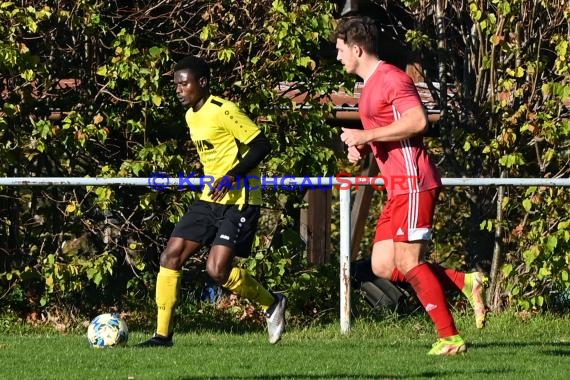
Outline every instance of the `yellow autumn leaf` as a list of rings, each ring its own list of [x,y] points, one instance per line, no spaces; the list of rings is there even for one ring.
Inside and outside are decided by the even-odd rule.
[[[72,213],[76,210],[77,206],[75,202],[71,202],[73,203],[68,204],[66,208],[66,213]]]
[[[151,99],[154,105],[159,106],[161,105],[162,100],[161,96],[157,95],[158,94],[153,94]]]
[[[503,36],[495,35],[493,35],[490,39],[491,43],[496,46],[503,42],[504,38]]]
[[[36,73],[30,69],[28,69],[26,70],[20,74],[21,77],[27,81],[32,81],[35,79],[36,75]]]

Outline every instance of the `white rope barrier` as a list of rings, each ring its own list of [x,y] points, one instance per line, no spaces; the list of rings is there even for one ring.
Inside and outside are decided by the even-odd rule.
[[[200,178],[180,178],[176,176],[169,177],[165,172],[160,176],[155,173],[147,178],[112,177],[106,178],[94,177],[0,177],[0,185],[19,186],[138,186],[146,186],[175,187],[200,184]],[[570,178],[442,178],[443,186],[564,186],[570,186]],[[372,184],[381,186],[385,183],[383,177],[331,177],[260,177],[267,180],[267,189],[276,186],[307,186],[311,185],[316,186],[347,185],[348,183],[362,185],[368,185]]]

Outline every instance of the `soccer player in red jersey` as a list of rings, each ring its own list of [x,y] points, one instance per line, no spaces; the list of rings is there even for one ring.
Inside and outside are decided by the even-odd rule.
[[[343,128],[341,139],[348,147],[348,157],[351,162],[357,162],[369,148],[373,152],[383,177],[388,178],[388,200],[378,220],[372,253],[372,270],[377,276],[395,281],[407,281],[414,289],[420,301],[434,323],[439,337],[428,354],[433,355],[452,355],[466,351],[466,345],[458,332],[447,304],[444,287],[453,286],[461,290],[468,298],[475,310],[477,327],[483,327],[486,309],[483,300],[483,274],[479,272],[467,274],[424,262],[428,242],[431,238],[434,212],[441,185],[440,173],[430,159],[423,143],[423,134],[427,128],[427,117],[414,83],[404,71],[379,59],[379,30],[373,19],[366,17],[351,17],[340,21],[335,33],[337,57],[348,73],[357,75],[365,81],[359,101],[359,112],[364,130]],[[392,178],[406,179],[390,182]]]

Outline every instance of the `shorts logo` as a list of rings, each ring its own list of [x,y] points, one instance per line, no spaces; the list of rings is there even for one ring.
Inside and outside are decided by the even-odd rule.
[[[220,234],[220,237],[221,239],[230,240],[230,237],[227,235],[222,234],[221,236]]]
[[[397,233],[396,231],[396,236],[403,236],[404,234],[404,233],[402,229],[403,228],[398,228]]]
[[[427,306],[426,304],[425,310],[428,312],[433,310],[437,308],[437,305],[435,305],[430,303],[429,302]]]
[[[240,222],[242,222],[242,223],[246,221],[245,217],[241,217]]]

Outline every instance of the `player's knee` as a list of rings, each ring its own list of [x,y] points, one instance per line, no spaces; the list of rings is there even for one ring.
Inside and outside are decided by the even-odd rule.
[[[168,247],[161,253],[160,260],[160,266],[171,269],[176,270],[180,270],[183,264],[182,254],[182,250],[175,247]]]
[[[393,270],[393,266],[389,267],[387,266],[389,265],[383,266],[378,266],[372,265],[372,270],[375,276],[381,278],[387,279],[391,279],[392,274]]]
[[[225,266],[219,265],[215,263],[208,261],[206,265],[206,271],[212,280],[214,280],[217,284],[222,285],[227,282],[229,276],[229,272]]]
[[[415,258],[405,258],[403,259],[397,259],[396,262],[396,267],[401,273],[405,274],[412,269],[421,263]]]

